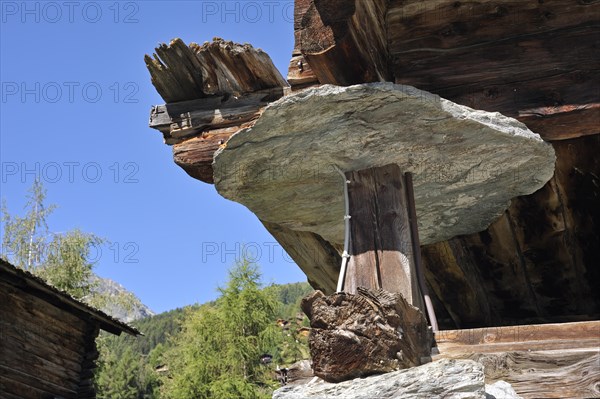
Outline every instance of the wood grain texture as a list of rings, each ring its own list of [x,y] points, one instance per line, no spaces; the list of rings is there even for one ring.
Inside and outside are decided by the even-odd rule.
[[[288,69],[287,80],[291,87],[294,91],[315,85],[319,83],[318,79],[312,69],[306,58],[302,55],[300,51],[295,51],[292,55]]]
[[[600,279],[600,272],[596,266],[600,255],[600,210],[597,204],[600,197],[600,161],[597,156],[600,146],[600,135],[552,142],[558,157],[554,176],[539,192],[514,199],[507,212],[483,232],[455,238],[446,242],[423,246],[422,251],[427,279],[435,295],[444,303],[442,312],[447,312],[452,320],[444,320],[444,326],[471,327],[497,325],[524,324],[594,319],[600,310],[599,298],[593,293]]]
[[[471,359],[482,363],[485,368],[486,383],[490,384],[498,380],[503,380],[510,383],[518,394],[525,398],[591,398],[600,396],[600,376],[598,369],[600,362],[600,320],[587,322],[529,325],[441,331],[435,334],[440,354],[433,357],[435,361],[443,358],[462,359]]]
[[[300,51],[320,83],[344,85],[378,81],[388,81],[392,79],[388,66],[386,26],[385,22],[388,0],[363,1],[359,0],[301,0],[296,2],[295,13],[295,48]]]
[[[76,398],[84,352],[84,337],[85,325],[81,320],[66,312],[59,310],[47,302],[27,294],[4,281],[0,281],[0,383],[8,393],[26,399],[40,398],[39,391],[67,398]]]
[[[383,167],[345,173],[350,182],[348,186],[350,214],[351,246],[351,257],[348,264],[344,286],[344,292],[356,293],[358,287],[373,289],[382,288],[387,291],[400,293],[412,304],[424,310],[419,291],[412,250],[412,239],[407,208],[406,185],[403,174],[397,165],[388,165]]]
[[[140,332],[92,309],[44,283],[36,277],[14,267],[0,259],[0,397],[5,398],[36,399],[52,397],[58,397],[66,399],[79,399],[96,398],[93,380],[96,360],[99,354],[96,348],[95,340],[101,328],[117,333],[126,331],[134,335]]]
[[[152,83],[163,99],[168,103],[193,100],[210,96],[220,96],[228,94],[239,95],[275,87],[284,87],[289,86],[273,64],[270,58],[266,53],[247,44],[242,45],[216,38],[211,42],[200,45],[193,43],[188,46],[179,38],[172,40],[169,45],[163,44],[156,48],[156,52],[151,58],[148,54],[144,58],[152,79]]]
[[[457,2],[449,0],[430,2],[392,0],[387,16],[390,58],[396,82],[412,85],[473,108],[499,112],[519,119],[546,139],[568,138],[597,133],[598,112],[589,110],[558,113],[552,116],[526,115],[533,108],[563,106],[576,108],[600,102],[600,93],[592,88],[598,88],[600,63],[596,57],[599,22],[600,3],[593,1],[553,0],[540,2],[510,1]]]
[[[309,340],[313,369],[316,375],[329,382],[335,382],[417,366],[430,361],[431,347],[433,340],[433,335],[422,312],[411,304],[399,293],[391,293],[381,289],[373,290],[359,287],[356,294],[340,293],[324,296],[322,292],[316,291],[304,298],[301,305],[311,324]]]
[[[600,313],[600,301],[593,292],[600,282],[600,271],[596,266],[600,257],[600,213],[597,204],[600,197],[599,127],[600,79],[597,46],[599,2],[568,0],[477,2],[394,0],[387,2],[383,30],[380,23],[380,2],[365,6],[355,1],[325,3],[314,0],[296,0],[295,5],[294,34],[296,43],[289,73],[295,89],[331,81],[336,84],[359,83],[373,80],[383,62],[368,60],[384,58],[391,79],[433,92],[459,103],[516,117],[545,139],[552,141],[558,157],[555,178],[539,192],[513,200],[508,212],[482,232],[423,247],[426,277],[441,325],[447,328],[595,319]],[[335,247],[321,239],[272,226],[282,237],[282,244],[305,272],[314,286],[334,290],[339,268],[339,255],[326,256],[315,268],[314,257],[301,255],[294,246],[310,253],[329,253]],[[174,146],[175,159],[190,175],[210,182],[211,169],[206,165],[222,139],[235,130],[233,126],[215,130],[213,136],[205,130]],[[358,45],[355,22],[361,13],[371,13],[359,28],[364,37],[373,37],[374,45],[350,52]],[[386,41],[384,53],[377,43],[383,31]],[[324,60],[313,64],[309,54]],[[302,59],[303,72],[297,68]]]
[[[287,82],[281,76],[266,53],[247,44],[242,45],[217,39],[201,46],[193,43],[188,47],[179,39],[175,39],[168,45],[159,46],[153,59],[147,55],[145,59],[155,87],[167,104],[152,107],[149,126],[162,132],[166,144],[173,145],[174,161],[192,177],[208,183],[213,183],[213,173],[212,164],[214,152],[238,131],[252,126],[266,105],[280,98],[289,90]]]

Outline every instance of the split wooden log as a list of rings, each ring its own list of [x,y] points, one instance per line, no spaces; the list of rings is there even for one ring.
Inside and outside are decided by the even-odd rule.
[[[371,290],[358,287],[356,294],[337,293],[326,297],[322,292],[316,291],[302,300],[302,309],[309,317],[312,328],[309,337],[309,341],[314,373],[328,382],[336,382],[420,365],[431,360],[431,350],[433,335],[422,313],[403,298],[401,294],[388,292],[383,290]]]
[[[260,49],[256,49],[249,44],[239,44],[217,38],[202,45],[191,43],[188,47],[181,39],[177,38],[171,41],[169,45],[163,44],[156,48],[156,52],[152,57],[145,55],[146,65],[152,77],[152,83],[163,99],[168,103],[199,99],[209,96],[238,95],[276,87],[287,87],[287,83],[276,69],[269,56]]]
[[[289,66],[287,79],[293,91],[316,85],[320,84],[318,80],[311,68],[309,63],[304,57],[299,50],[294,50]]]

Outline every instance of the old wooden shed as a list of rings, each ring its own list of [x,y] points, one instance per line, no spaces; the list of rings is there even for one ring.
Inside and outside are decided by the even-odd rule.
[[[0,399],[45,399],[96,398],[93,381],[95,362],[99,354],[96,347],[96,339],[101,329],[117,335],[125,332],[134,336],[141,334],[136,329],[111,317],[106,314],[83,303],[47,284],[43,280],[0,259]]]

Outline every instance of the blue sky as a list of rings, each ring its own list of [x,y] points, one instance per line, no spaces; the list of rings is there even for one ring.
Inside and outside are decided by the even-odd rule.
[[[244,243],[250,256],[258,259],[265,282],[285,283],[305,280],[305,276],[247,208],[220,197],[213,187],[188,177],[172,160],[171,148],[163,144],[160,133],[147,127],[150,107],[163,102],[152,86],[143,59],[159,43],[180,36],[186,43],[210,41],[214,36],[242,43],[247,42],[266,51],[285,77],[293,46],[293,1],[2,1],[0,35],[0,151],[1,165],[0,196],[5,199],[12,214],[22,213],[27,190],[38,174],[48,190],[48,202],[59,205],[49,221],[51,231],[58,232],[75,228],[94,233],[111,241],[95,254],[98,275],[116,280],[135,293],[149,307],[158,312],[216,298],[216,286],[225,282],[227,269],[241,253]]]

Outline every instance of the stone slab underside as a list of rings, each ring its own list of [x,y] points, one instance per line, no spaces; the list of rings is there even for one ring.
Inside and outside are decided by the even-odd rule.
[[[542,187],[553,175],[555,159],[553,148],[520,122],[497,113],[474,110],[412,87],[383,82],[345,87],[327,85],[308,89],[283,98],[269,105],[254,126],[236,133],[214,157],[215,188],[225,197],[245,205],[262,220],[284,226],[293,230],[314,232],[336,245],[343,242],[343,209],[342,180],[335,167],[343,171],[358,170],[395,163],[404,171],[413,173],[417,213],[422,244],[437,242],[459,235],[483,230],[506,209],[511,198],[532,193]]]

